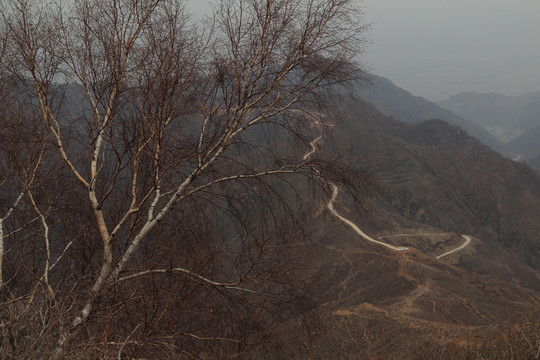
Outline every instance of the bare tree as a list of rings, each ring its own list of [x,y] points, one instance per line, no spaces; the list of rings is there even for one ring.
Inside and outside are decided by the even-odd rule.
[[[226,344],[239,353],[250,330],[254,331],[261,325],[241,318],[241,325],[222,320],[221,325],[212,327],[216,311],[239,314],[244,303],[261,309],[276,292],[286,293],[294,280],[287,276],[291,266],[282,250],[295,244],[298,214],[304,212],[298,191],[297,174],[320,181],[335,164],[302,155],[311,150],[308,143],[325,128],[323,112],[327,94],[363,77],[357,58],[365,42],[360,8],[354,0],[222,0],[216,4],[213,18],[197,23],[191,20],[181,2],[172,0],[83,0],[67,3],[53,1],[9,0],[2,6],[2,27],[6,42],[2,70],[19,79],[49,131],[40,142],[54,144],[55,151],[44,167],[56,171],[56,183],[40,190],[44,194],[55,192],[54,201],[42,201],[24,186],[28,208],[35,214],[47,256],[32,272],[35,281],[43,283],[55,308],[65,313],[50,331],[58,336],[49,356],[64,357],[69,345],[103,332],[103,344],[121,354],[144,346],[165,348],[173,354],[196,352],[197,345],[178,348],[176,338]],[[175,313],[174,304],[196,297],[199,305]],[[143,311],[141,301],[158,306]],[[170,321],[172,329],[158,328]],[[174,324],[182,319],[182,331]],[[351,174],[345,167],[340,174]]]
[[[17,212],[24,212],[25,204],[25,197],[39,179],[40,168],[46,146],[43,141],[44,129],[35,113],[31,109],[28,98],[16,96],[17,90],[20,86],[3,68],[0,72],[0,101],[2,105],[0,112],[0,223],[0,288],[4,287],[3,259],[9,249],[5,247],[6,240],[17,227],[23,227],[26,221],[36,221],[36,218],[28,219],[17,214]],[[0,45],[0,61],[5,62],[6,41]]]

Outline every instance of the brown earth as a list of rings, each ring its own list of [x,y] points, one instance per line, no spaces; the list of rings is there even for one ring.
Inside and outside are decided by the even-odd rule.
[[[435,120],[416,125],[402,123],[384,116],[363,102],[348,99],[343,106],[350,116],[335,120],[338,141],[356,144],[355,153],[359,168],[369,169],[380,186],[358,206],[344,193],[339,196],[335,206],[340,214],[354,222],[371,237],[398,246],[410,247],[408,251],[397,252],[365,240],[320,205],[320,210],[308,230],[315,245],[311,262],[315,309],[305,315],[306,322],[295,320],[276,328],[276,337],[281,338],[275,352],[266,351],[263,358],[356,359],[411,359],[426,358],[426,348],[451,344],[460,347],[481,343],[495,335],[500,327],[516,321],[516,315],[526,307],[540,308],[540,220],[540,176],[530,168],[502,157],[463,132],[442,121]],[[471,244],[463,250],[439,259],[435,257],[463,244],[463,234],[472,235]],[[321,146],[322,155],[332,152],[328,142]]]

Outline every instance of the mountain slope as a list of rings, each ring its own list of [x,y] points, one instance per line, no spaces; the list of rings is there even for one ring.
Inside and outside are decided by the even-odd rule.
[[[540,92],[534,92],[515,97],[511,97],[493,93],[484,94],[480,93],[463,92],[459,94],[452,96],[438,103],[442,107],[470,120],[488,130],[493,134],[497,134],[499,138],[508,141],[533,128],[540,125]]]
[[[482,143],[503,154],[506,154],[505,146],[480,126],[432,103],[421,97],[415,96],[405,90],[398,87],[389,80],[383,77],[372,76],[372,86],[359,91],[358,96],[369,103],[373,105],[382,113],[408,123],[417,123],[426,120],[435,118],[442,119],[465,130],[471,135],[479,139]]]
[[[315,240],[315,249],[312,253],[312,281],[318,292],[314,299],[318,305],[311,313],[318,319],[307,328],[299,327],[297,322],[290,322],[276,329],[276,336],[284,341],[278,346],[280,356],[267,358],[294,358],[306,353],[317,359],[343,359],[358,358],[389,359],[422,358],[426,348],[452,344],[459,347],[474,335],[475,340],[488,339],[504,324],[513,321],[517,313],[532,299],[540,299],[540,273],[530,266],[540,267],[540,245],[536,235],[540,230],[536,217],[540,210],[540,177],[529,168],[504,158],[464,132],[439,119],[417,124],[407,124],[385,116],[361,100],[346,99],[341,108],[350,115],[340,121],[331,119],[338,144],[354,144],[353,159],[360,169],[368,168],[379,183],[379,191],[364,199],[362,207],[358,208],[345,191],[340,193],[334,205],[340,215],[354,223],[370,237],[409,250],[400,252],[366,240],[330,211],[323,201],[317,216],[309,227],[309,236]],[[322,139],[314,156],[330,156],[334,149],[331,139]],[[462,234],[471,234],[472,240],[468,246],[446,257],[436,257],[464,244]]]
[[[530,166],[534,168],[540,172],[540,167],[535,160],[537,158],[540,156],[540,125],[539,125],[525,132],[508,143],[507,146],[510,151],[518,156],[520,161],[526,161]]]
[[[524,246],[520,253],[529,259],[529,263],[540,268],[540,248],[536,236],[540,231],[540,223],[536,220],[540,209],[540,176],[528,167],[504,158],[467,134],[441,120],[430,120],[418,125],[401,123],[378,114],[363,103],[348,104],[350,113],[356,115],[356,122],[351,123],[347,133],[354,134],[353,129],[359,132],[357,136],[364,151],[370,153],[366,160],[370,168],[375,169],[384,187],[383,192],[386,201],[397,207],[401,213],[412,219],[448,230],[471,234],[483,238],[488,237],[499,243],[517,248]],[[526,250],[533,245],[537,247],[532,253]]]

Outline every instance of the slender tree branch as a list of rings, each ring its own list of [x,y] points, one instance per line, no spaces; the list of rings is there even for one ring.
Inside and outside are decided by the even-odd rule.
[[[257,294],[257,292],[249,289],[244,288],[237,286],[243,281],[242,279],[235,282],[229,283],[217,282],[209,279],[191,271],[186,269],[176,267],[171,269],[159,269],[147,270],[136,273],[119,278],[116,282],[120,282],[135,279],[144,276],[152,274],[162,274],[181,273],[185,275],[192,280],[205,283],[211,285],[218,287],[222,287],[228,289],[235,290]]]

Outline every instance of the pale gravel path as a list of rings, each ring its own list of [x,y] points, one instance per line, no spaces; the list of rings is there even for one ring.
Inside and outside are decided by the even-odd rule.
[[[333,189],[332,197],[327,206],[331,213],[343,222],[350,226],[354,231],[365,239],[369,241],[386,247],[393,250],[398,251],[403,251],[408,250],[408,248],[402,247],[396,247],[392,245],[376,240],[372,238],[368,235],[363,232],[355,223],[346,218],[342,216],[336,211],[334,207],[334,203],[339,191],[338,187],[334,184],[331,184]]]
[[[348,225],[358,234],[368,241],[384,246],[395,251],[405,251],[409,249],[406,247],[397,247],[378,240],[374,239],[365,233],[352,221],[340,215],[334,207],[335,201],[339,192],[339,188],[335,184],[331,184],[333,190],[331,198],[327,205],[327,207],[333,215],[343,222]],[[438,259],[463,249],[469,245],[471,241],[471,237],[467,235],[461,235],[465,238],[465,242],[460,246],[454,249],[436,257]],[[315,144],[323,137],[321,135],[310,142],[310,150],[302,157],[305,162],[316,150]],[[379,239],[385,238],[407,236],[440,236],[448,234],[444,233],[442,234],[399,234],[379,237]]]
[[[436,259],[439,259],[443,257],[451,254],[458,251],[463,249],[469,245],[471,241],[471,237],[467,235],[462,235],[463,238],[465,238],[465,242],[460,246],[450,251],[436,257]]]

